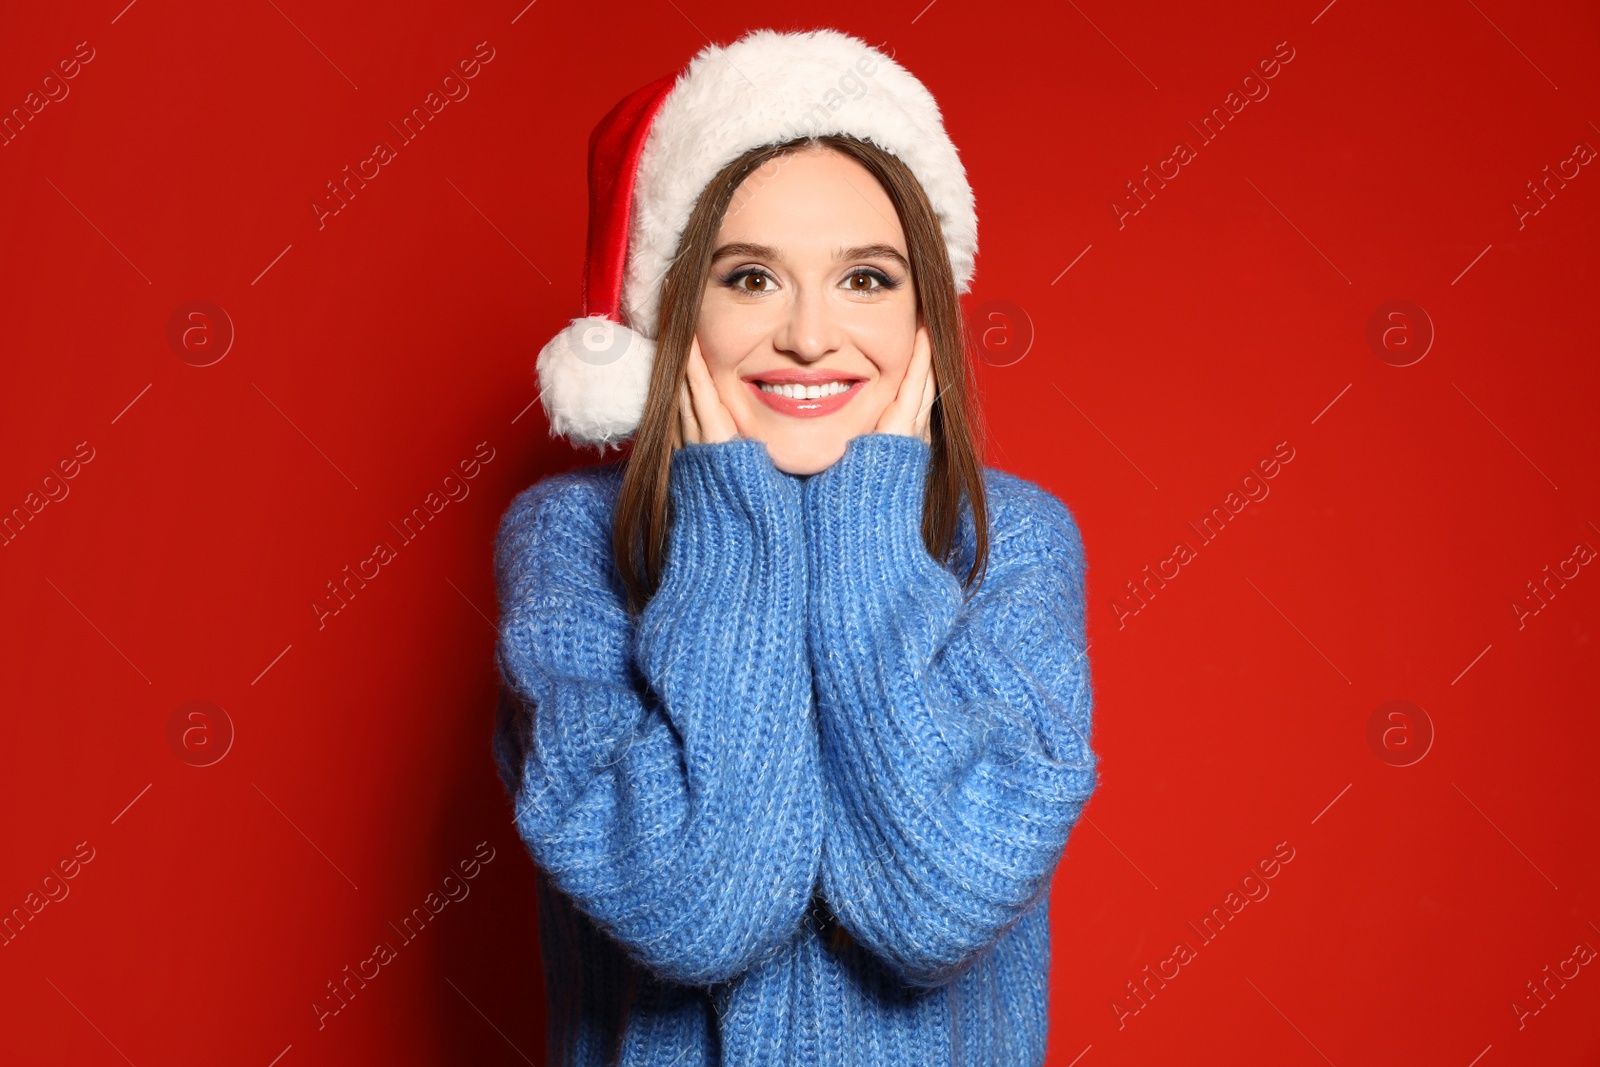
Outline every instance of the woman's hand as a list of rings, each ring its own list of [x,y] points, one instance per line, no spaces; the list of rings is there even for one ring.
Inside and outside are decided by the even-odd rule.
[[[895,398],[880,416],[875,432],[917,437],[931,444],[931,411],[936,395],[936,387],[931,358],[931,344],[926,326],[919,326],[915,336],[913,356]]]
[[[679,400],[681,443],[718,443],[730,440],[741,433],[731,412],[721,399],[701,352],[697,335],[691,341],[686,380],[681,386]]]

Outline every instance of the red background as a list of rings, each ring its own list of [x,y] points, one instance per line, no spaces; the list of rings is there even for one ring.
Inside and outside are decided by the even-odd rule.
[[[897,3],[838,8],[703,3],[215,4],[116,1],[11,7],[0,40],[0,109],[16,108],[82,40],[95,56],[0,152],[5,260],[0,509],[20,508],[82,441],[94,457],[0,549],[5,628],[1,908],[9,914],[85,841],[94,856],[0,951],[0,1059],[9,1064],[543,1063],[543,1022],[531,870],[489,755],[494,707],[492,533],[514,492],[593,456],[549,438],[532,376],[535,352],[579,306],[586,135],[623,94],[750,27],[834,25],[892,51],[938,96],[978,197],[982,244],[968,315],[988,333],[982,400],[993,427],[988,462],[1044,484],[1074,508],[1086,542],[1101,790],[1055,878],[1051,1063],[1579,1064],[1600,1056],[1600,964],[1587,965],[1538,1005],[1526,987],[1599,938],[1594,641],[1600,578],[1588,564],[1518,623],[1529,582],[1599,544],[1594,320],[1599,173],[1585,165],[1533,216],[1529,183],[1600,139],[1594,6],[1474,2],[1186,5]],[[495,51],[469,88],[321,229],[310,204],[483,40]],[[495,858],[320,1030],[311,1004],[482,843]],[[312,604],[483,443],[494,456],[418,537],[320,629]],[[1191,129],[1285,40],[1295,56],[1209,145]],[[1192,929],[1283,841],[1294,855],[1210,944]],[[1198,155],[1120,227],[1112,203],[1182,138]],[[1126,586],[1182,540],[1197,554],[1136,613]],[[219,362],[220,319],[174,346],[168,322],[195,299],[221,307],[235,335]],[[1141,1007],[1126,988],[1184,939],[1197,955]],[[1190,528],[1243,484],[1270,487],[1205,545]],[[1374,348],[1368,321],[1392,299],[1420,306],[1436,336],[1425,346],[1417,312]],[[220,708],[187,741],[170,733],[175,714],[196,699]],[[1294,455],[1269,482],[1243,481],[1283,441]],[[1415,707],[1374,743],[1368,725],[1393,699]]]

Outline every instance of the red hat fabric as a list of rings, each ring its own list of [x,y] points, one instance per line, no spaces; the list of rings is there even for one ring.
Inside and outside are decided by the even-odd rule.
[[[622,287],[632,209],[634,179],[650,128],[650,123],[675,84],[677,75],[668,75],[637,90],[618,103],[595,128],[591,136],[588,162],[589,210],[584,292],[584,316],[597,315],[620,321]]]

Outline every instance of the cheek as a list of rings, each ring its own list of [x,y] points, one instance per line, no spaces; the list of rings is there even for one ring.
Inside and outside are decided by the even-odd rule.
[[[909,325],[881,323],[870,332],[858,332],[855,339],[861,352],[874,367],[876,377],[854,407],[853,417],[860,433],[870,430],[896,398],[910,364],[915,338],[914,322]]]
[[[770,337],[773,329],[766,316],[756,313],[754,309],[729,307],[719,293],[708,293],[703,300],[696,324],[696,334],[703,355],[714,376],[721,370],[731,373],[756,349]]]
[[[747,412],[760,405],[749,394],[739,375],[749,362],[750,353],[759,346],[764,336],[760,331],[752,331],[749,316],[729,314],[729,309],[718,306],[714,296],[709,296],[703,303],[695,331],[701,353],[722,402],[733,412]]]
[[[878,384],[888,388],[891,396],[909,368],[914,350],[916,325],[915,314],[898,315],[878,317],[858,324],[853,333],[855,343],[864,356],[874,365],[881,380]]]

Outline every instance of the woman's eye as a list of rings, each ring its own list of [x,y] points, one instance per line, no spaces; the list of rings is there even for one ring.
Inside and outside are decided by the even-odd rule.
[[[752,293],[764,293],[773,291],[774,285],[774,280],[770,275],[753,268],[734,272],[724,280],[724,284],[742,291]]]
[[[859,292],[866,292],[893,287],[891,280],[885,275],[878,271],[872,270],[858,270],[850,274],[845,281],[848,289]]]

